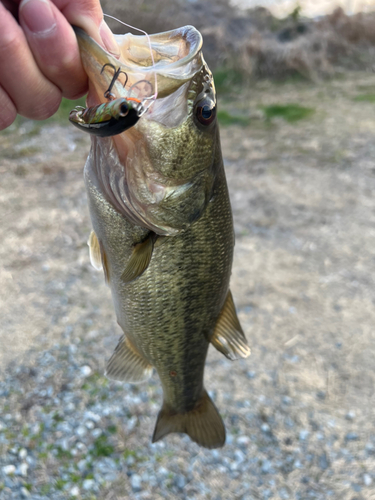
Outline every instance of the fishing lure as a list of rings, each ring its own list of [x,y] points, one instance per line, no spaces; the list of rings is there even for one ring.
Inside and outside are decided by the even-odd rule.
[[[69,119],[71,123],[80,129],[101,137],[107,137],[119,134],[130,128],[136,124],[143,113],[144,108],[140,100],[133,98],[120,98],[89,108],[78,107],[70,112]]]
[[[113,68],[114,74],[109,86],[103,95],[109,102],[88,108],[84,108],[79,106],[70,112],[69,121],[78,128],[91,134],[102,137],[114,136],[123,132],[135,125],[143,114],[147,111],[157,97],[157,80],[155,72],[155,90],[154,94],[141,100],[134,97],[120,98],[116,99],[112,91],[114,84],[119,77],[121,73],[125,75],[125,82],[123,85],[124,89],[128,81],[128,76],[125,72],[109,63],[102,66],[101,75],[107,66]],[[140,80],[129,89],[129,95],[141,84],[148,86],[152,94],[152,84],[147,80]],[[107,15],[125,25],[142,32],[147,36],[150,48],[150,52],[153,66],[155,65],[150,39],[148,34],[144,31],[126,24],[111,16]],[[148,101],[147,105],[144,104]]]

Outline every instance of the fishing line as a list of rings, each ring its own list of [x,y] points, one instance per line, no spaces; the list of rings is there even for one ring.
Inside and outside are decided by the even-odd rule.
[[[157,81],[157,76],[155,66],[155,62],[153,54],[151,42],[149,34],[145,31],[141,29],[135,27],[122,21],[111,15],[107,14],[104,13],[104,16],[112,19],[130,28],[140,32],[144,34],[147,38],[150,50],[150,54],[152,62],[152,66],[154,70],[155,82],[155,91],[153,95],[148,97],[145,97],[144,100],[152,100],[148,106],[144,108],[144,112],[142,114],[148,110],[153,103],[157,98],[158,94]]]

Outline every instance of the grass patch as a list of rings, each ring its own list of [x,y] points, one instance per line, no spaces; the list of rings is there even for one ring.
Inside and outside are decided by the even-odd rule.
[[[56,457],[59,459],[71,459],[73,456],[69,450],[65,450],[60,446],[59,445],[56,449]]]
[[[355,97],[354,96],[354,101],[359,102],[366,102],[375,103],[375,93],[367,93],[365,94],[360,94]]]
[[[94,441],[92,455],[97,458],[99,457],[106,456],[111,456],[114,452],[114,448],[109,442],[108,444],[107,437],[103,435],[101,436],[100,436]]]
[[[123,457],[126,459],[130,457],[136,457],[136,452],[134,450],[126,449],[125,450],[123,453]]]
[[[271,121],[272,119],[277,117],[282,118],[290,123],[295,122],[308,117],[313,114],[315,110],[312,108],[304,107],[297,104],[289,104],[287,105],[277,105],[263,106],[262,109],[264,111],[265,115],[267,121]]]
[[[232,115],[226,111],[218,111],[217,116],[219,121],[221,125],[225,126],[234,125],[239,125],[244,127],[250,125],[251,121],[249,117],[238,115]]]

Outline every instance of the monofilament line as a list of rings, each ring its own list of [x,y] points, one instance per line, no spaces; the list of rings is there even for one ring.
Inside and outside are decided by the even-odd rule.
[[[147,38],[150,50],[150,54],[154,70],[155,80],[155,91],[153,95],[147,98],[144,98],[144,100],[148,100],[152,99],[156,101],[158,93],[157,84],[157,79],[155,67],[155,63],[152,48],[151,42],[149,34],[145,31],[141,29],[137,28],[122,21],[111,15],[107,14],[104,13],[104,16],[112,19],[130,28],[140,32],[144,34]],[[152,104],[151,102],[150,105]]]

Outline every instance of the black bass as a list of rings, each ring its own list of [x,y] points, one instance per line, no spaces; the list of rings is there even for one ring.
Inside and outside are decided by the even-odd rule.
[[[76,30],[83,63],[89,78],[89,102],[96,106],[104,102],[106,89],[110,88],[113,99],[134,97],[134,89],[148,88],[148,95],[157,89],[157,98],[136,124],[121,134],[111,137],[94,137],[84,173],[93,228],[89,241],[91,261],[96,268],[104,270],[105,278],[111,290],[118,322],[124,333],[108,364],[106,373],[109,378],[134,383],[147,380],[155,367],[161,381],[164,398],[152,439],[153,443],[173,432],[186,433],[199,445],[209,448],[222,447],[225,442],[225,427],[217,410],[204,387],[203,379],[206,356],[210,343],[230,359],[249,356],[250,351],[236,314],[229,286],[234,244],[232,216],[222,158],[216,112],[216,96],[212,75],[201,54],[202,37],[195,28],[189,26],[151,36],[151,47],[146,36],[115,36],[121,48],[121,59],[113,58],[81,30]],[[126,82],[113,80],[113,71],[102,71],[105,66],[117,68],[117,74],[126,73]],[[150,61],[151,48],[155,64]]]

